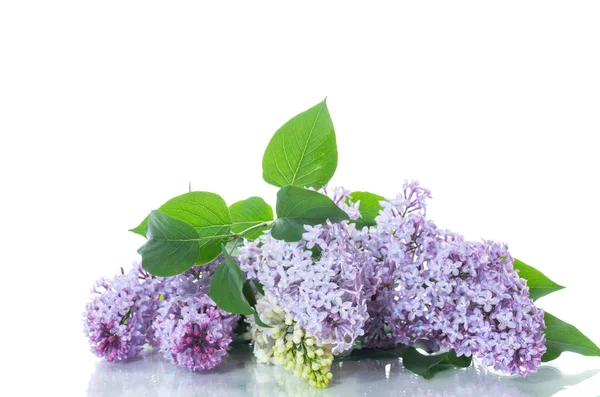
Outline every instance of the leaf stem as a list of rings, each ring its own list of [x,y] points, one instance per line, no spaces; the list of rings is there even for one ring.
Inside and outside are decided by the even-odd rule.
[[[263,227],[269,226],[273,224],[275,222],[273,221],[266,221],[255,225],[237,234],[237,237],[242,237],[246,234],[254,230],[259,229]]]
[[[197,239],[193,239],[196,241],[210,240],[214,239],[233,238],[240,238],[252,231],[260,228],[272,225],[275,221],[266,221],[257,224],[249,228],[237,233],[233,233],[220,235],[215,235],[200,237]]]

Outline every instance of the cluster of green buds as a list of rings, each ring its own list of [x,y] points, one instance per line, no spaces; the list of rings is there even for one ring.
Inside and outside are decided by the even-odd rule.
[[[254,353],[258,362],[282,365],[296,376],[305,379],[312,387],[326,388],[332,376],[330,370],[333,360],[333,356],[330,345],[321,345],[312,337],[306,334],[299,324],[286,314],[282,308],[276,305],[272,298],[261,297],[256,305],[262,321],[272,327],[266,328],[257,326],[254,321],[250,318],[251,334],[254,344]]]

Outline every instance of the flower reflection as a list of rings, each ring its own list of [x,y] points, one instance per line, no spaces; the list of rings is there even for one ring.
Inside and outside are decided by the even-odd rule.
[[[88,385],[88,396],[235,396],[270,397],[297,396],[302,397],[368,396],[439,397],[462,396],[510,397],[533,396],[549,397],[568,386],[577,384],[597,374],[598,370],[587,371],[576,375],[564,375],[557,369],[547,366],[540,367],[538,372],[525,378],[512,378],[500,377],[476,366],[461,370],[451,370],[439,373],[432,380],[425,380],[405,370],[398,359],[368,359],[356,361],[335,362],[332,367],[334,377],[328,389],[314,389],[279,366],[256,364],[250,346],[238,346],[226,357],[218,368],[204,373],[193,373],[168,363],[158,354],[148,351],[137,360],[125,363],[98,362]]]

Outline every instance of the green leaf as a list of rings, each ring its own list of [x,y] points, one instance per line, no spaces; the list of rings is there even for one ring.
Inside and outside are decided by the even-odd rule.
[[[546,343],[547,351],[542,357],[543,362],[551,361],[559,357],[562,353],[566,351],[578,353],[587,356],[600,356],[600,348],[584,335],[574,326],[561,320],[547,312],[544,313],[544,321],[546,325],[544,332],[546,336]]]
[[[513,268],[519,271],[519,277],[520,277],[526,280],[530,291],[530,298],[534,301],[539,298],[561,289],[566,288],[551,280],[541,272],[534,268],[517,259],[514,259]]]
[[[250,305],[250,306],[254,307],[257,303],[256,298],[254,292],[253,288],[252,290],[251,280],[246,280],[243,285],[243,294],[246,299]]]
[[[150,273],[162,277],[166,277],[176,275],[184,272],[193,266],[199,254],[200,248],[198,244],[198,233],[194,228],[185,222],[171,217],[158,210],[154,210],[149,216],[147,226],[147,233],[148,241],[138,251],[142,258],[142,267]]]
[[[472,363],[472,356],[467,357],[463,355],[464,356],[457,356],[455,350],[452,350],[447,353],[446,361],[454,366],[458,367],[463,368],[469,367]]]
[[[329,197],[314,191],[292,186],[285,186],[278,191],[277,198],[276,210],[278,218],[275,222],[271,231],[273,238],[280,239],[290,242],[300,240],[305,230],[303,225],[310,225],[312,226],[323,223],[328,219],[334,223],[349,219],[347,214],[336,205]]]
[[[360,191],[351,192],[351,198],[354,203],[360,201],[359,205],[359,209],[361,216],[356,222],[357,227],[361,228],[365,226],[372,226],[376,225],[375,221],[375,217],[377,217],[381,208],[380,201],[385,201],[384,197],[376,194]]]
[[[243,292],[243,278],[241,269],[233,260],[225,248],[225,246],[222,246],[222,252],[224,256],[224,260],[216,269],[210,284],[210,297],[220,308],[227,312],[248,315],[256,313],[244,295]]]
[[[143,236],[141,237],[146,237],[146,232],[148,221],[148,217],[147,217],[136,227],[128,230],[134,233]]]
[[[314,246],[308,251],[311,251],[311,256],[315,262],[319,260],[322,256],[322,251],[318,246]]]
[[[231,231],[232,223],[228,208],[225,202],[219,195],[208,192],[191,192],[170,199],[159,208],[162,212],[171,217],[185,222],[194,227],[197,232],[200,239],[198,243],[200,248],[200,254],[197,260],[196,264],[205,264],[215,259],[219,254],[221,250],[221,244],[225,242],[226,238],[212,238],[210,237],[228,235]],[[130,230],[145,237],[147,218],[141,224]]]
[[[367,359],[374,359],[397,358],[402,356],[406,347],[403,345],[399,345],[392,348],[356,348],[352,350],[350,354],[346,355],[338,356],[334,359],[337,361],[351,361]]]
[[[256,324],[260,326],[260,327],[267,328],[272,328],[271,326],[263,322],[260,318],[257,312],[254,312],[254,317]]]
[[[210,298],[223,310],[232,313],[254,316],[256,324],[262,327],[272,328],[261,320],[253,306],[256,306],[256,299],[249,280],[244,283],[242,273],[239,267],[233,260],[223,244],[222,249],[224,260],[217,268],[210,283]]]
[[[273,221],[273,211],[270,205],[265,202],[261,197],[251,197],[247,199],[239,201],[231,205],[229,209],[233,223],[232,232],[239,233],[251,227],[267,221]],[[254,230],[246,234],[244,237],[250,240],[253,240],[261,236],[268,226]]]
[[[319,189],[329,182],[336,169],[338,157],[335,132],[325,100],[304,112],[297,115],[276,131],[269,143],[263,157],[263,179],[268,183],[279,187],[290,185]]]
[[[444,365],[445,360],[447,363],[447,353],[432,355],[424,355],[420,353],[413,347],[407,347],[404,351],[402,358],[403,365],[408,370],[429,380],[436,373],[449,368],[449,365]]]
[[[265,294],[263,287],[263,286],[258,280],[254,279],[252,280],[253,282],[255,287],[260,294],[264,296]]]
[[[239,252],[238,248],[241,242],[242,242],[240,238],[233,238],[229,240],[228,240],[226,244],[225,245],[227,252],[229,252],[232,257],[236,257],[239,256]]]
[[[240,316],[235,329],[234,333],[239,336],[243,335],[244,333],[248,331],[248,325],[245,320],[247,316]],[[240,343],[244,341],[243,337],[240,341]],[[235,343],[235,339],[232,343],[232,344]],[[245,341],[248,342],[250,341]]]
[[[403,361],[403,365],[409,370],[427,379],[429,379],[439,372],[455,367],[465,368],[471,365],[473,357],[457,356],[454,350],[444,353],[432,355],[427,355],[421,354],[418,350],[411,346],[406,347],[402,355]]]

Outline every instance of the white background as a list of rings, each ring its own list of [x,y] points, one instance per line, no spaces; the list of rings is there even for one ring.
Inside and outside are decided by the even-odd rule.
[[[126,231],[166,200],[191,188],[219,193],[229,203],[257,194],[273,204],[276,190],[261,179],[261,156],[272,134],[283,122],[326,97],[336,129],[339,153],[338,169],[331,184],[393,196],[404,179],[417,179],[434,193],[429,213],[439,226],[457,231],[472,239],[486,238],[508,242],[513,255],[538,268],[568,288],[538,302],[543,307],[577,327],[600,344],[597,301],[599,268],[600,181],[597,135],[600,131],[600,5],[596,2],[391,2],[222,2],[210,7],[200,2],[58,1],[9,1],[0,2],[0,202],[1,206],[2,360],[11,367],[3,372],[0,388],[24,387],[28,392],[66,388],[65,395],[84,395],[95,362],[82,332],[81,315],[93,280],[128,266],[144,240]],[[566,374],[600,368],[600,359],[566,354],[554,363]],[[558,395],[600,395],[600,376],[595,376]]]

